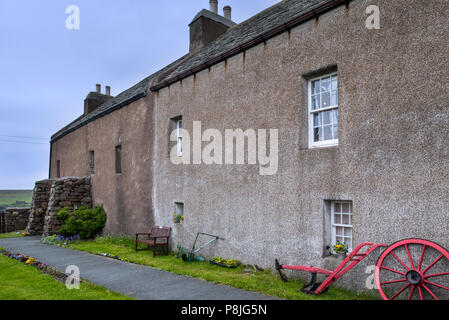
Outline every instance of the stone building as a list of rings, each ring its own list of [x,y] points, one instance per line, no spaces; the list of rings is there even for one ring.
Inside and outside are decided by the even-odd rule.
[[[230,7],[225,7],[226,17],[220,16],[212,0],[210,10],[201,10],[190,25],[190,53],[114,97],[101,93],[100,87],[86,98],[84,114],[51,137],[50,179],[68,176],[91,176],[93,204],[103,204],[108,216],[106,231],[112,234],[130,234],[147,231],[153,224],[173,226],[173,243],[190,244],[198,231],[221,235],[226,239],[209,252],[272,268],[275,257],[293,264],[324,266],[334,263],[327,256],[327,245],[341,240],[353,247],[363,242],[392,243],[405,238],[426,238],[449,248],[448,185],[449,87],[447,26],[449,17],[449,2],[445,0],[352,0],[285,0],[238,24],[232,23]],[[245,165],[226,164],[225,159],[206,166],[195,154],[195,147],[188,148],[183,133],[195,134],[194,125],[200,121],[202,130],[213,129],[224,134],[226,130],[278,129],[277,170],[273,175],[261,175],[260,166],[245,155]],[[346,280],[353,287],[363,287],[368,260]],[[372,12],[366,10],[371,4],[380,8],[380,30],[369,26]],[[192,164],[176,165],[170,155],[176,148],[180,156],[191,155]],[[185,214],[184,224],[173,224],[174,211]],[[199,152],[211,141],[206,133]]]

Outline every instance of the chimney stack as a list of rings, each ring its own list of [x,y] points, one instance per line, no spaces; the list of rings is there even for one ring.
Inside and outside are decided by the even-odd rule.
[[[237,25],[234,22],[218,14],[218,0],[210,0],[210,10],[204,9],[197,14],[189,25],[190,31],[190,47],[189,52],[191,53],[200,50],[215,40],[223,34],[231,27]]]
[[[225,18],[227,18],[227,19],[232,21],[232,8],[229,6],[225,6],[223,9],[223,13]]]
[[[106,86],[106,94],[102,94],[101,91],[101,86],[100,84],[96,84],[96,91],[94,92],[90,92],[87,96],[84,102],[84,114],[87,115],[94,111],[95,110],[104,103],[112,98],[111,93],[111,88],[110,86]]]
[[[209,10],[214,13],[217,14],[218,14],[218,0],[210,0],[210,8]]]

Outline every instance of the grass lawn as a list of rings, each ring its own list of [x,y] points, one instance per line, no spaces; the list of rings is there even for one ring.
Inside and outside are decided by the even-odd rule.
[[[23,237],[24,237],[24,232],[22,231],[18,232],[4,233],[0,233],[0,239],[16,238]]]
[[[29,207],[31,206],[33,190],[0,190],[0,207]],[[26,204],[16,204],[16,201],[22,202],[26,202]]]
[[[6,256],[0,255],[0,300],[132,300],[128,297],[114,292],[109,291],[103,287],[94,285],[83,281],[80,285],[80,290],[68,290],[65,285],[57,281],[49,275],[44,274],[33,267],[25,265],[15,260],[10,259]]]
[[[133,239],[127,238],[117,238],[105,237],[90,241],[77,241],[71,244],[70,248],[95,254],[100,253],[107,253],[117,255],[121,258],[131,262],[171,272],[177,274],[205,280],[218,284],[228,285],[233,287],[256,292],[285,299],[298,300],[367,300],[380,299],[375,295],[358,294],[347,290],[334,288],[331,287],[329,291],[319,296],[313,296],[305,294],[299,291],[303,284],[298,280],[291,280],[287,283],[282,282],[278,274],[273,274],[268,270],[264,272],[258,272],[250,274],[245,273],[245,268],[242,266],[236,269],[228,269],[213,265],[207,262],[201,263],[186,263],[179,259],[173,253],[169,256],[159,256],[153,258],[152,252],[147,251],[135,252]]]

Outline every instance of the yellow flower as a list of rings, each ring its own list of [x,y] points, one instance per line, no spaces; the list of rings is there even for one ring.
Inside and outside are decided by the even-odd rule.
[[[184,220],[186,218],[183,216],[182,215],[181,220]]]

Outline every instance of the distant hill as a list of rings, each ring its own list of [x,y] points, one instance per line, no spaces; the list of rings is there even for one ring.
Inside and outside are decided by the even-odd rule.
[[[0,190],[0,207],[31,207],[32,198],[33,190]]]

